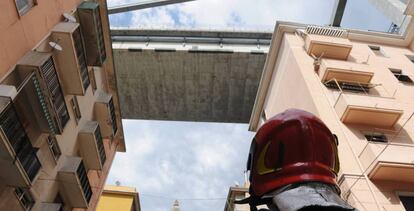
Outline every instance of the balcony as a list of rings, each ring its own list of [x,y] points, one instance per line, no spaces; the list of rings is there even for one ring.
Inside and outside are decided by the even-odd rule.
[[[90,66],[102,66],[102,65],[106,59],[105,45],[102,25],[100,12],[100,8],[99,4],[94,2],[88,1],[84,1],[78,6],[77,11],[84,41],[86,53],[87,64]]]
[[[81,130],[78,135],[78,140],[81,147],[81,154],[83,158],[88,169],[101,170],[106,160],[106,156],[103,141],[98,123],[93,121],[90,121],[85,123],[85,124]]]
[[[386,128],[393,127],[397,122],[400,118],[403,113],[403,110],[399,108],[399,106],[393,98],[389,98],[366,95],[345,93],[341,93],[337,100],[334,107],[337,113],[343,123],[367,125],[372,126]]]
[[[41,167],[40,162],[36,154],[36,149],[32,147],[31,143],[19,119],[18,115],[11,99],[7,97],[0,97],[0,152],[0,174],[1,182],[9,186],[20,187],[29,187],[38,173]]]
[[[80,28],[78,23],[62,22],[55,26],[52,30],[51,36],[55,41],[59,41],[59,45],[61,45],[63,49],[62,51],[54,51],[54,55],[59,66],[58,73],[65,89],[65,93],[77,95],[84,95],[90,83],[87,66],[85,52],[83,45],[81,33]]]
[[[307,34],[305,40],[305,46],[306,50],[309,55],[314,55],[318,57],[323,54],[323,58],[337,59],[342,60],[347,60],[352,48],[352,43],[348,39],[337,37],[327,36],[312,34]]]
[[[87,172],[83,162],[80,157],[64,156],[64,162],[58,173],[58,178],[61,182],[63,192],[65,193],[64,195],[67,200],[68,204],[72,207],[77,208],[87,208],[92,195],[92,190],[87,176]]]
[[[40,136],[44,133],[52,133],[54,127],[54,123],[50,117],[49,111],[46,103],[43,94],[39,93],[37,87],[36,89],[38,79],[35,73],[27,72],[25,75],[18,71],[14,71],[5,78],[0,86],[0,96],[7,97],[11,99],[21,122],[26,132],[34,147],[40,147],[41,143]]]
[[[97,93],[98,96],[94,106],[94,113],[96,121],[98,122],[101,129],[101,133],[104,138],[110,138],[116,135],[117,130],[117,126],[115,110],[113,102],[112,97],[111,95],[101,91],[101,92]]]
[[[31,78],[36,94],[32,96],[32,98],[37,97],[42,106],[43,114],[47,120],[51,131],[54,133],[61,134],[69,119],[69,115],[62,90],[60,85],[60,81],[56,71],[56,66],[51,54],[32,51],[25,55],[18,63],[14,72],[16,72],[16,81],[22,80],[22,76],[26,76],[34,72],[35,76]],[[15,82],[12,79],[11,82]],[[29,104],[25,106],[31,105]]]
[[[338,60],[327,59],[323,59],[321,65],[319,72],[320,77],[322,82],[326,82],[335,79],[338,81],[347,82],[366,84],[370,83],[372,78],[374,75],[374,71],[366,64],[355,63],[346,61]]]
[[[414,146],[412,145],[389,144],[381,143],[369,143],[359,156],[360,159],[365,169],[368,169],[367,173],[370,178],[374,180],[384,180],[402,182],[414,182],[414,167],[413,163],[414,159]]]

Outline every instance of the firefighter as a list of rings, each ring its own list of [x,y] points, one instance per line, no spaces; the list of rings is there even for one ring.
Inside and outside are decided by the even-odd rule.
[[[339,163],[337,147],[338,142],[336,137],[319,118],[308,112],[295,109],[290,109],[275,116],[264,123],[257,132],[251,144],[247,167],[249,173],[250,187],[249,191],[250,197],[234,203],[249,203],[252,211],[256,211],[258,205],[267,204],[268,210],[277,211],[318,210],[327,210],[331,211],[342,210],[356,210],[340,198],[340,190],[336,182],[336,178],[339,170]]]

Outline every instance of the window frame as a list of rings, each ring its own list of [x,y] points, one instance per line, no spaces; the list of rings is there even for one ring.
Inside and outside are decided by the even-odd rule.
[[[55,136],[48,135],[50,136],[47,137],[47,141],[48,147],[52,155],[52,156],[56,162],[57,162],[62,154],[62,152]],[[55,149],[57,149],[58,153],[58,155],[55,154],[54,148],[55,147],[56,147]]]
[[[368,142],[379,143],[388,143],[389,141],[387,135],[383,133],[378,133],[378,132],[376,133],[365,133],[363,134],[366,139]],[[385,138],[384,141],[375,141],[374,139],[376,135],[378,137],[383,136]],[[371,136],[371,139],[370,139],[366,136]]]
[[[414,63],[414,55],[410,55],[406,54],[405,55],[408,60],[410,60],[410,62]]]
[[[18,12],[19,17],[21,17],[27,13],[31,9],[36,5],[37,5],[37,0],[14,0],[14,5],[15,3],[17,14]],[[27,5],[26,5],[22,8],[19,9],[18,3],[16,2],[21,1],[27,2]]]
[[[399,82],[411,84],[414,83],[414,82],[409,76],[409,75],[404,74],[402,69],[394,68],[388,68],[390,71]],[[408,78],[410,80],[400,80],[404,78]],[[401,77],[402,76],[404,77]]]
[[[77,96],[73,96],[71,100],[70,99],[70,104],[73,112],[74,114],[76,124],[78,124],[80,120],[82,117],[80,109],[77,98]]]
[[[405,210],[405,207],[401,199],[401,197],[410,197],[414,198],[414,192],[400,191],[396,191],[395,193],[399,200],[400,200],[400,204]]]
[[[29,189],[17,187],[16,189],[15,187],[14,193],[16,197],[19,202],[19,203],[25,211],[30,211],[33,207],[35,203],[35,200]],[[25,202],[24,202],[21,200],[25,198],[25,196],[27,197],[29,204],[26,206]]]
[[[369,49],[370,47],[371,52],[372,52],[377,56],[384,57],[388,57],[386,53],[384,51],[381,46],[375,45],[368,45]]]

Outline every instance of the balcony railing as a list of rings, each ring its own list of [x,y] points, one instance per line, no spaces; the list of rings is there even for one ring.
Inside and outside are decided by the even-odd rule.
[[[99,125],[98,125],[94,133],[95,134],[96,142],[96,143],[98,147],[99,155],[101,160],[102,166],[103,166],[106,160],[106,155],[104,146],[103,141],[102,135],[101,134]]]
[[[375,72],[366,64],[357,63],[339,60],[323,59],[321,65],[319,75],[322,82],[326,82],[335,79],[341,82],[350,82],[357,83],[366,84],[370,83],[372,78]]]
[[[118,129],[117,125],[115,109],[113,101],[112,95],[109,94],[104,92],[98,92],[97,95],[98,95],[94,108],[94,113],[96,121],[99,123],[101,130],[101,135],[105,138],[107,138],[112,137],[116,135]]]
[[[5,174],[1,177],[5,183],[12,186],[29,187],[31,183],[41,168],[40,162],[36,154],[36,149],[32,147],[31,143],[19,119],[16,111],[12,103],[10,98],[0,97],[0,103],[2,106],[2,111],[0,115],[0,139],[2,139],[0,150],[1,158],[0,164],[1,168],[0,174]]]
[[[103,140],[98,122],[93,121],[89,121],[84,124],[82,128],[78,134],[78,141],[81,148],[80,153],[83,159],[83,161],[88,169],[98,170],[102,170],[103,167],[106,160],[106,156],[104,147]]]
[[[381,97],[369,95],[359,94],[354,94],[341,92],[334,106],[335,109],[342,122],[346,123],[355,124],[374,126],[385,128],[392,127],[398,122],[403,113],[403,109],[401,109],[399,105],[394,98]]]
[[[314,55],[318,57],[322,56],[324,58],[338,59],[343,60],[347,60],[352,48],[352,44],[349,40],[345,38],[328,36],[313,34],[307,34],[305,38],[305,46],[306,50],[309,55]]]
[[[414,182],[414,163],[414,145],[407,144],[387,143],[375,143],[369,142],[359,156],[359,158],[365,169],[364,170],[368,173],[369,178],[376,180],[384,180],[402,182]]]
[[[117,131],[117,124],[116,119],[115,108],[113,102],[113,98],[111,98],[109,102],[109,106],[111,119],[112,125],[112,132],[114,136],[115,136],[115,135]]]
[[[61,182],[63,190],[67,195],[67,201],[64,201],[70,206],[74,208],[87,208],[91,199],[93,193],[91,188],[87,174],[87,170],[81,157],[65,156],[61,155],[63,156],[63,164],[60,169],[58,173],[58,177]]]
[[[92,195],[92,191],[87,175],[86,169],[82,161],[78,167],[77,171],[77,175],[80,182],[81,188],[82,186],[83,193],[88,204],[90,200]]]

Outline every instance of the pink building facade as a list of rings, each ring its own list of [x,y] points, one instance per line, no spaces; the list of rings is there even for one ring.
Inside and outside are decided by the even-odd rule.
[[[1,104],[0,121],[0,210],[95,210],[113,160],[116,152],[125,152],[125,146],[114,69],[106,1],[56,0],[6,0],[0,2],[0,46],[0,100]]]

